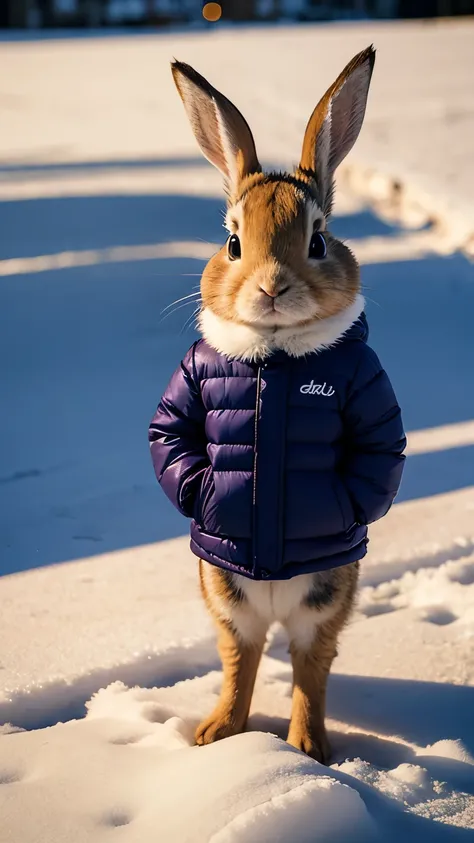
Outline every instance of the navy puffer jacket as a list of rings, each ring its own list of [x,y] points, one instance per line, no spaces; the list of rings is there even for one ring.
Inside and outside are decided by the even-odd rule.
[[[363,314],[339,343],[328,349],[296,359],[279,350],[259,364],[229,359],[201,340],[193,345],[172,378],[150,425],[149,437],[156,476],[170,500],[186,516],[191,517],[191,549],[199,558],[254,579],[281,580],[358,561],[366,554],[367,524],[385,516],[398,490],[403,466],[405,442],[400,411],[391,384],[375,353],[366,345],[367,323]]]

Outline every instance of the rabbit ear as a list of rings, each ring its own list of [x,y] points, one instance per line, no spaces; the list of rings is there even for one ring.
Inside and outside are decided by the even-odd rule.
[[[375,49],[371,46],[353,58],[324,95],[314,110],[308,123],[305,133],[299,169],[316,180],[324,212],[330,213],[332,201],[333,178],[335,170],[351,149],[359,134],[364,118],[369,87],[375,59]]]
[[[229,193],[234,194],[243,178],[251,173],[260,172],[261,168],[257,158],[253,136],[247,123],[236,107],[224,96],[209,84],[206,79],[188,65],[175,60],[172,64],[172,74],[198,143],[204,155],[224,176]]]

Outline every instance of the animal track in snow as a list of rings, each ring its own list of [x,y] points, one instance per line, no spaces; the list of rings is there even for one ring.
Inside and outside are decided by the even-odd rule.
[[[359,599],[359,614],[366,618],[372,618],[402,609],[411,609],[419,615],[420,620],[439,626],[447,626],[459,620],[465,624],[474,624],[474,555],[467,557],[445,561],[437,567],[433,566],[421,567],[415,571],[406,571],[400,578],[361,588]]]
[[[124,736],[119,736],[112,738],[109,742],[114,745],[121,746],[125,746],[136,743],[142,739],[143,735],[122,735]]]
[[[390,603],[384,602],[376,603],[372,605],[367,605],[364,610],[364,614],[367,618],[389,613],[394,611],[396,607]]]
[[[427,611],[424,615],[423,619],[436,625],[441,626],[445,626],[454,622],[458,619],[456,615],[449,610],[441,606],[439,606]]]
[[[474,563],[466,563],[468,564],[458,565],[457,568],[447,573],[449,578],[449,579],[462,585],[470,585],[474,584]]]
[[[102,821],[102,824],[113,827],[119,827],[127,825],[131,822],[131,817],[126,813],[122,811],[113,811],[105,815]]]
[[[17,771],[13,770],[6,769],[4,770],[0,770],[0,785],[10,784],[17,783],[21,781],[22,777]]]
[[[451,546],[433,550],[425,555],[420,556],[416,554],[408,558],[391,560],[382,560],[377,564],[373,564],[366,569],[362,564],[361,575],[361,585],[366,586],[371,586],[375,587],[395,581],[403,576],[407,572],[415,572],[421,569],[436,569],[448,562],[457,563],[471,571],[471,575],[474,580],[474,537],[468,538],[463,536],[456,539]]]
[[[142,717],[148,721],[152,723],[163,723],[172,717],[173,713],[159,705],[153,703],[147,705],[143,707],[142,712]]]

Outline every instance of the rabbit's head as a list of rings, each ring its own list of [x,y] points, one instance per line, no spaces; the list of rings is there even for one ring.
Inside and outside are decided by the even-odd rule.
[[[264,173],[259,163],[252,134],[246,121],[234,105],[188,65],[176,61],[172,65],[173,76],[197,140],[205,157],[223,173],[228,198],[226,220],[229,236],[225,244],[208,262],[201,279],[202,306],[201,323],[205,337],[211,324],[221,331],[237,325],[263,337],[291,329],[293,333],[311,330],[311,326],[346,311],[357,301],[360,285],[358,264],[350,249],[331,234],[327,227],[331,211],[335,170],[353,146],[361,129],[375,57],[375,50],[371,46],[353,58],[322,98],[312,113],[305,132],[300,163],[293,174]]]

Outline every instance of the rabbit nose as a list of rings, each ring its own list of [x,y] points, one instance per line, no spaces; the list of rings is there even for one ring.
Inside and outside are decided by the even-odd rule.
[[[289,284],[279,289],[274,288],[266,289],[261,285],[259,285],[261,290],[268,296],[271,298],[276,298],[284,293],[289,289]]]

